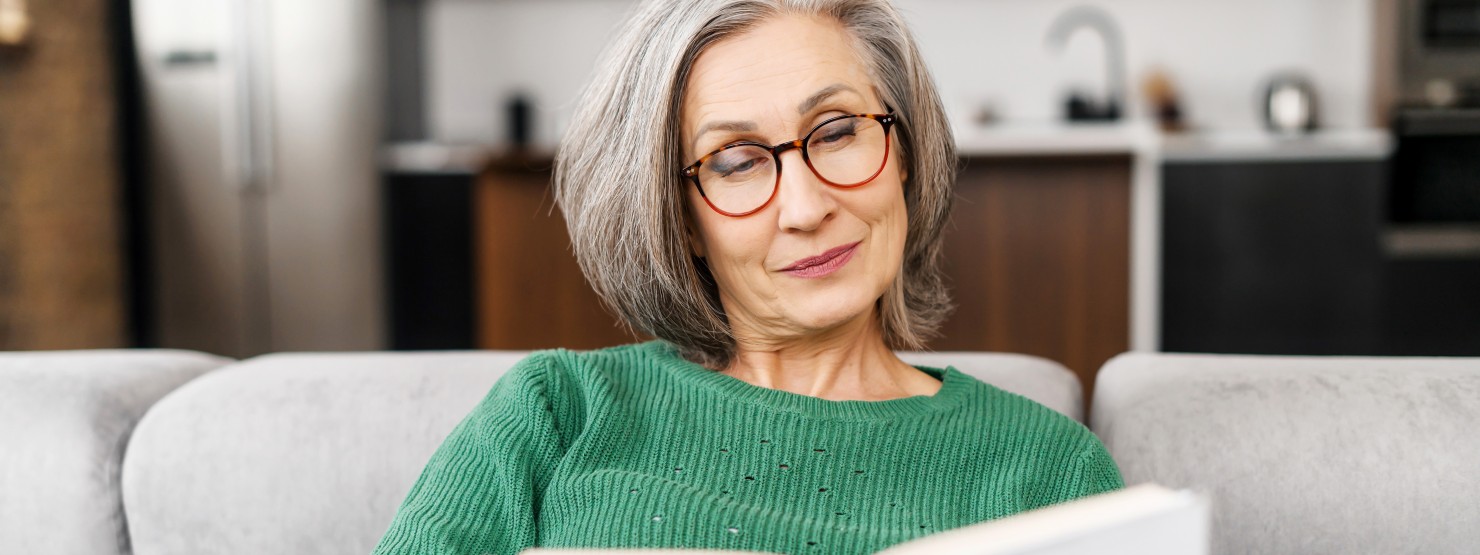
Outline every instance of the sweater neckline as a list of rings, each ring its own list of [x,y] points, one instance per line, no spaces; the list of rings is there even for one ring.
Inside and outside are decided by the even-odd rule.
[[[950,409],[958,405],[971,385],[970,379],[952,366],[941,368],[911,365],[943,382],[935,395],[922,395],[878,401],[850,400],[836,401],[754,385],[739,379],[709,369],[683,358],[675,347],[659,340],[648,343],[659,362],[669,374],[682,381],[700,386],[737,400],[778,410],[826,419],[859,420],[892,420],[913,418]]]

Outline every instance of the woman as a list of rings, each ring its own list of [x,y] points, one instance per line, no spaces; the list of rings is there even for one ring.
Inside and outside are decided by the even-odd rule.
[[[583,353],[560,350],[535,353],[511,369],[435,453],[375,552],[380,553],[513,553],[529,546],[719,548],[792,553],[864,553],[924,535],[1123,486],[1115,465],[1088,429],[1046,408],[947,368],[910,367],[892,350],[920,348],[950,307],[940,276],[940,233],[949,211],[954,149],[937,96],[911,37],[887,0],[652,0],[641,5],[601,64],[557,157],[556,188],[583,271],[599,294],[631,325],[661,340]]]

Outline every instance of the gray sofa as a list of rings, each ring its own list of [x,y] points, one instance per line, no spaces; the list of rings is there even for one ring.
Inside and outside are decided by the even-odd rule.
[[[1211,493],[1214,553],[1480,553],[1480,358],[1293,357],[1154,354],[1124,354],[1108,362],[1099,372],[1092,410],[1093,427],[1119,465],[1128,484],[1151,481],[1167,486],[1197,489]]]
[[[65,353],[0,353],[0,553],[159,554],[368,553],[441,439],[523,352],[325,353],[274,354],[238,362],[180,351],[101,351]],[[1214,497],[1214,553],[1464,552],[1480,543],[1480,516],[1480,434],[1480,359],[1338,359],[1130,354],[1112,360],[1100,374],[1092,421],[1131,483],[1148,481],[1209,491]],[[1040,358],[996,353],[904,353],[909,363],[951,366],[1081,419],[1080,385],[1066,368]]]

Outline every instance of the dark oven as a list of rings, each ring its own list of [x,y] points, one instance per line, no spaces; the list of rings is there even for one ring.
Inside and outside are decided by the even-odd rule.
[[[1394,156],[1391,207],[1392,220],[1402,222],[1457,222],[1480,223],[1480,0],[1402,0],[1399,69],[1401,89],[1400,105],[1394,113],[1393,130],[1398,145]]]

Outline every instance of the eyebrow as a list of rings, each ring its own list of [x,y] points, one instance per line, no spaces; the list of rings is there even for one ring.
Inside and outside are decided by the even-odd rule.
[[[700,137],[710,131],[750,132],[756,130],[756,123],[748,121],[711,121],[702,125],[694,136],[694,144],[690,146],[696,148]],[[856,90],[847,85],[839,83],[828,86],[813,94],[798,104],[797,109],[798,114],[805,114],[829,98],[841,92],[851,92],[859,94]]]
[[[756,130],[756,123],[747,121],[713,121],[708,122],[701,126],[697,134],[695,135],[693,147],[697,146],[699,138],[703,136],[706,132],[717,130],[735,132],[748,132]]]
[[[824,88],[806,99],[798,105],[797,110],[799,114],[804,114],[812,109],[825,100],[841,92],[848,91],[858,94],[858,91],[844,84],[835,84]]]

